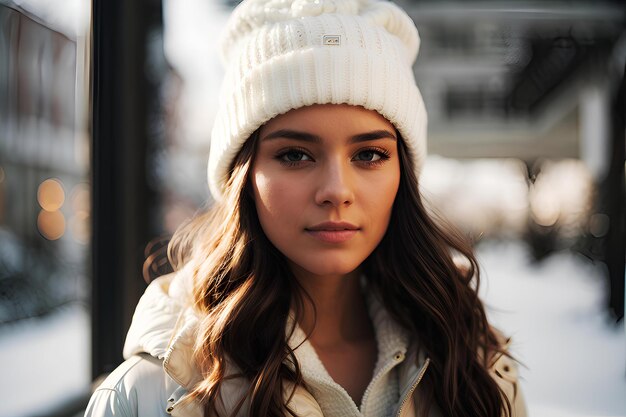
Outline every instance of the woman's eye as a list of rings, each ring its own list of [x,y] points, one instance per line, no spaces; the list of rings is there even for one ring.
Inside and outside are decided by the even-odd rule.
[[[389,155],[386,151],[382,150],[369,149],[371,150],[364,150],[357,153],[354,159],[360,162],[373,163],[381,163],[385,160],[389,159]]]
[[[368,151],[363,151],[358,153],[357,155],[357,159],[361,161],[370,162],[376,161],[381,159],[381,155],[377,152],[372,150],[366,150]]]
[[[282,161],[290,163],[311,160],[311,159],[308,155],[303,152],[299,151],[289,151],[284,153],[279,157]]]

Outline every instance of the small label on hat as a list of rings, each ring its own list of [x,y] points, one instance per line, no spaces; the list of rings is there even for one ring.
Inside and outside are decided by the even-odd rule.
[[[336,46],[340,45],[341,43],[341,36],[339,35],[324,35],[323,38],[323,45]]]

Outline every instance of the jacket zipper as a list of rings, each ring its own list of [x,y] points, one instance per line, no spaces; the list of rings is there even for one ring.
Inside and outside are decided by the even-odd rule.
[[[400,417],[409,398],[411,398],[413,393],[421,381],[430,363],[430,358],[426,358],[425,362],[420,371],[415,381],[409,390],[405,395],[396,415],[396,417]]]
[[[383,375],[387,374],[389,370],[404,360],[405,356],[403,352],[399,352],[394,355],[393,360],[389,362],[382,368],[379,371],[375,376],[370,382],[362,398],[363,402],[362,401],[363,408],[361,411],[363,415],[366,415],[367,403],[368,397],[369,399],[369,394],[372,388]]]

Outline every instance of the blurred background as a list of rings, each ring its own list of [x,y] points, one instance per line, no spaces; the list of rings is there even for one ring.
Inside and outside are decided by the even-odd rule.
[[[0,416],[76,416],[82,413],[95,378],[112,370],[122,360],[121,349],[136,301],[146,286],[143,276],[159,274],[141,269],[145,257],[163,250],[160,237],[170,235],[180,223],[211,202],[205,178],[210,134],[222,74],[216,40],[236,0],[63,0],[0,0],[0,370],[0,391],[5,395]],[[481,294],[493,323],[514,337],[513,353],[524,365],[520,372],[531,416],[626,416],[626,329],[624,325],[625,195],[625,123],[626,8],[618,1],[397,1],[415,19],[423,42],[414,71],[429,112],[429,157],[421,181],[428,205],[464,231],[472,240],[483,268]]]

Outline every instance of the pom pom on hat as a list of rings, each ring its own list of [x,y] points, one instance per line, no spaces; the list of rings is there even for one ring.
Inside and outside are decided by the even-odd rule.
[[[418,175],[426,153],[426,132],[427,118],[423,100],[415,82],[412,67],[419,49],[419,36],[413,21],[402,9],[391,2],[368,0],[244,0],[232,13],[221,43],[221,51],[225,74],[220,95],[220,106],[213,127],[208,168],[208,180],[213,197],[218,201],[222,196],[233,160],[247,139],[267,121],[290,110],[314,104],[344,104],[357,105],[378,112],[392,123],[404,138]]]

